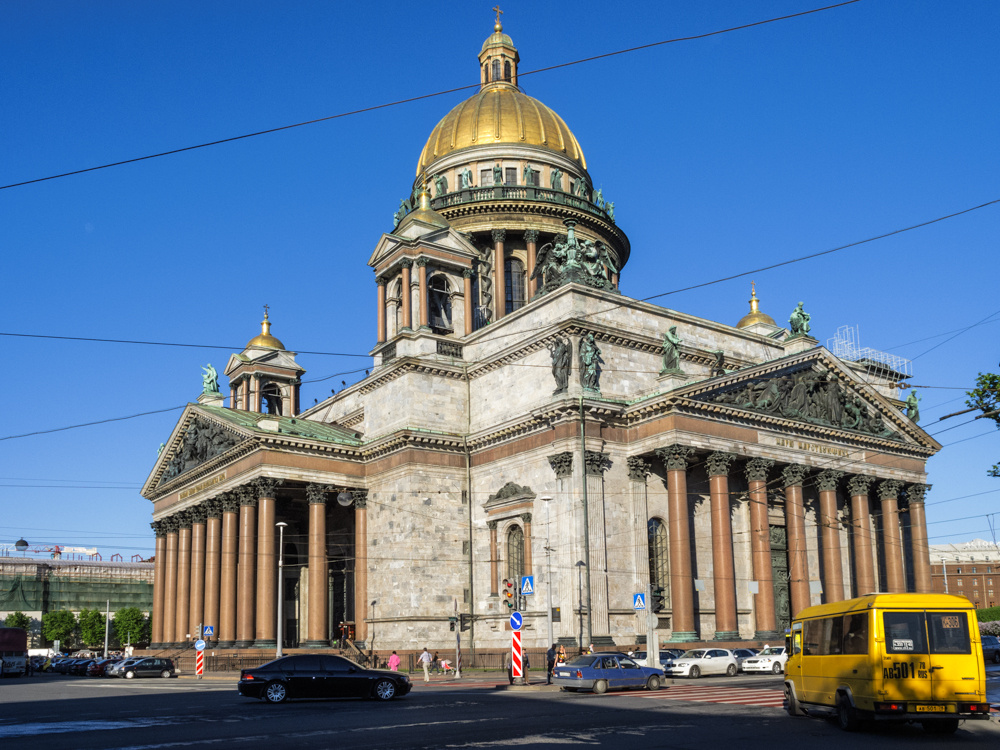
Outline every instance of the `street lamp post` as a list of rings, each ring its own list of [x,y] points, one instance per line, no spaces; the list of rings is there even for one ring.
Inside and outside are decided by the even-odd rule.
[[[373,600],[370,605],[372,609],[371,624],[371,637],[369,645],[369,653],[374,660],[375,623],[375,608],[378,600]]]
[[[581,651],[584,647],[583,607],[583,602],[582,593],[583,589],[582,584],[582,572],[586,564],[583,560],[576,562],[576,566],[578,569],[578,589],[579,623],[579,639]]]
[[[944,585],[944,592],[945,594],[949,593],[948,581],[947,572],[947,558],[942,555],[941,559],[943,571]]]
[[[283,576],[283,553],[284,549],[283,540],[283,532],[288,523],[282,522],[275,523],[279,530],[278,580],[277,623],[277,635],[276,658],[281,658],[283,654],[284,625],[283,616],[284,585]]]
[[[550,525],[550,507],[552,499],[550,496],[543,496],[539,499],[544,502],[546,513],[546,537],[545,541],[546,563],[546,589],[547,611],[547,646],[551,647],[554,642],[552,611],[552,593],[553,585],[551,569]]]

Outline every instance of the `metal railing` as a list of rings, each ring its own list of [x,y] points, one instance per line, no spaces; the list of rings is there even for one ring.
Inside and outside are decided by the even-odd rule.
[[[516,186],[504,185],[499,186],[464,189],[436,197],[431,200],[431,206],[435,210],[471,203],[496,200],[519,200],[538,201],[568,206],[585,211],[611,222],[607,213],[592,202],[585,198],[561,191],[533,186]]]

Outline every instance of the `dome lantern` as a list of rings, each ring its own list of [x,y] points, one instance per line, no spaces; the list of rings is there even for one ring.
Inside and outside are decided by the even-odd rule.
[[[755,287],[755,282],[752,281],[752,295],[749,301],[751,308],[750,312],[742,318],[737,324],[737,329],[744,329],[756,325],[761,324],[775,328],[778,328],[772,317],[760,311],[759,306],[759,300],[756,296]]]
[[[500,17],[502,12],[497,5],[494,9],[498,15],[494,27],[494,31],[483,44],[479,57],[481,84],[481,89],[491,86],[512,86],[517,87],[517,67],[519,60],[519,55],[510,37],[503,33]]]

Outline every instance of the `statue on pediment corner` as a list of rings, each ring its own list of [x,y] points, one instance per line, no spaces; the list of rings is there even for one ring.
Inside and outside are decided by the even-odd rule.
[[[203,376],[203,392],[209,394],[219,393],[218,372],[211,363],[210,363],[202,368],[204,371]]]
[[[811,315],[804,311],[804,303],[800,301],[797,306],[793,311],[789,319],[791,335],[790,337],[796,337],[808,335],[811,328],[810,322],[811,320]]]

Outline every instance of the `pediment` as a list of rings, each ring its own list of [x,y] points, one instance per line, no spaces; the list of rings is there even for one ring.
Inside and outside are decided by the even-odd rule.
[[[224,369],[224,375],[228,376],[241,366],[245,366],[249,364],[270,366],[281,369],[302,373],[306,371],[295,361],[295,353],[284,350],[280,350],[251,347],[243,352],[236,354],[231,354]]]
[[[773,420],[785,420],[831,430],[844,431],[860,436],[903,443],[916,443],[936,450],[941,446],[908,418],[896,404],[859,379],[856,374],[823,348],[817,348],[805,353],[794,355],[678,389],[675,393],[696,402],[738,410]]]
[[[158,489],[229,452],[251,438],[251,433],[233,424],[215,419],[194,405],[189,405],[176,426],[168,443],[163,447],[143,490]]]
[[[508,482],[495,493],[489,496],[482,506],[489,512],[494,512],[507,506],[516,505],[533,501],[537,495],[528,487],[519,485],[513,482]]]
[[[369,260],[368,265],[378,270],[400,250],[405,250],[408,257],[421,247],[471,260],[479,257],[479,250],[461,233],[450,227],[432,227],[426,224],[424,233],[413,236],[403,236],[395,234],[383,234]]]

